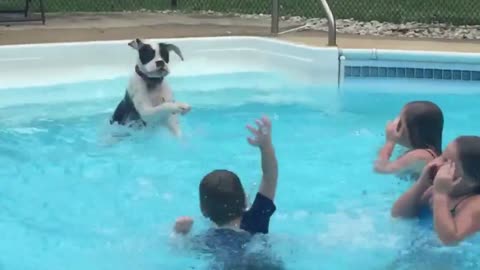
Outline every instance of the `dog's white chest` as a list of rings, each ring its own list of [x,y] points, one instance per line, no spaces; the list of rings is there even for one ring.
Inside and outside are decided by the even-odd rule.
[[[173,99],[172,91],[171,90],[166,82],[163,82],[162,84],[158,86],[154,89],[150,89],[148,92],[148,98],[150,101],[152,106],[157,106],[165,102],[172,101]]]

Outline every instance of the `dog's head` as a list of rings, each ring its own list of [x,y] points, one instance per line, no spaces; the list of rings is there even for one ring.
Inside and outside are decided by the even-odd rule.
[[[170,52],[174,51],[181,59],[183,62],[183,57],[181,52],[179,48],[173,44],[161,43],[157,43],[145,42],[137,38],[129,43],[128,45],[138,51],[137,65],[140,71],[148,77],[155,78],[159,78],[164,77],[168,75],[170,71],[168,65],[170,58]]]

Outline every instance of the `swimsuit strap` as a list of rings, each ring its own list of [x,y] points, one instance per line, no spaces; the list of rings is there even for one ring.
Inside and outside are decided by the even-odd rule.
[[[426,151],[430,154],[431,154],[433,158],[437,158],[438,157],[437,153],[435,153],[432,149],[426,148],[425,151]]]
[[[476,194],[468,194],[470,195],[466,195],[455,203],[455,205],[450,209],[450,213],[453,215],[455,215],[456,210],[459,205],[467,199]]]
[[[402,154],[402,156],[405,155],[410,152],[417,150],[423,150],[427,151],[430,155],[432,155],[433,158],[437,158],[438,157],[437,153],[433,150],[429,148],[420,149],[422,148],[418,149],[413,149],[409,150]]]

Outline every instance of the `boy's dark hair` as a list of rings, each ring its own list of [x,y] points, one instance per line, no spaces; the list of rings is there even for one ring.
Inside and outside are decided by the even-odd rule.
[[[464,173],[471,177],[475,180],[480,184],[480,137],[476,136],[460,136],[455,140],[457,144],[458,153],[458,157],[462,165],[462,170],[463,168]]]
[[[444,122],[443,114],[440,108],[435,104],[429,101],[414,101],[405,105],[404,115],[407,128],[408,128],[408,135],[411,145],[415,149],[430,149],[440,156],[442,152],[442,137]]]
[[[200,205],[203,215],[211,220],[218,225],[222,226],[235,219],[242,216],[246,207],[246,199],[244,189],[238,176],[233,172],[226,170],[215,170],[204,176],[199,186],[200,201]]]

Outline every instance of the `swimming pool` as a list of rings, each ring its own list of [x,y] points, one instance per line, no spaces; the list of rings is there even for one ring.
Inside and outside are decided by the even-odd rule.
[[[480,262],[475,252],[478,240],[473,239],[456,248],[442,248],[430,228],[416,226],[417,221],[406,222],[390,219],[389,207],[408,184],[392,177],[375,175],[372,171],[372,163],[384,137],[383,132],[386,121],[397,114],[405,102],[415,99],[431,99],[442,107],[446,118],[444,146],[458,134],[476,134],[476,126],[471,124],[480,114],[477,103],[480,93],[473,90],[479,85],[474,81],[417,81],[413,79],[378,78],[355,76],[344,78],[341,95],[337,95],[338,67],[329,67],[333,50],[324,51],[320,68],[307,60],[308,48],[258,39],[239,39],[229,52],[215,46],[215,39],[184,42],[186,62],[177,64],[169,78],[178,99],[191,103],[194,110],[182,120],[185,138],[179,142],[161,131],[146,131],[113,146],[107,143],[108,119],[123,92],[131,63],[99,57],[91,60],[101,62],[93,70],[81,68],[89,62],[73,55],[78,66],[52,61],[37,74],[23,79],[10,69],[3,69],[0,94],[0,227],[3,236],[0,245],[0,269],[168,269],[203,269],[206,259],[172,248],[170,234],[175,217],[189,214],[196,218],[195,233],[209,225],[200,216],[198,205],[198,183],[204,174],[215,168],[231,169],[239,174],[250,198],[254,196],[260,176],[258,152],[246,143],[245,125],[264,113],[273,119],[274,140],[280,164],[280,182],[277,200],[278,209],[272,220],[270,239],[274,252],[282,258],[288,269],[477,269]],[[251,48],[266,50],[272,46],[270,57],[260,58]],[[112,55],[117,57],[125,53],[114,45]],[[285,45],[291,55],[275,50]],[[232,46],[231,40],[219,39],[227,47]],[[203,54],[193,54],[204,43]],[[214,59],[201,58],[208,52]]]

